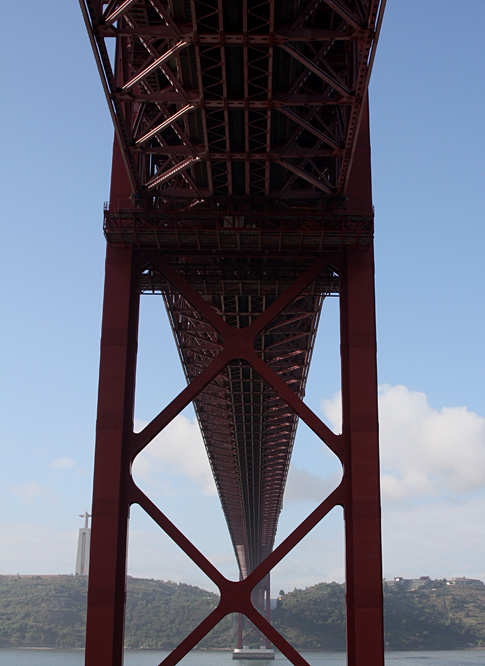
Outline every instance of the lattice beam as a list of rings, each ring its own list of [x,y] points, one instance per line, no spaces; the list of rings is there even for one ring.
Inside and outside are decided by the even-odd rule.
[[[209,208],[226,197],[237,199],[241,207],[277,205],[283,196],[291,205],[320,208],[330,194],[336,197],[347,194],[348,176],[369,78],[380,15],[378,0],[340,2],[277,3],[273,0],[243,0],[239,3],[228,3],[224,0],[176,0],[170,4],[156,0],[113,2],[102,12],[103,3],[81,0],[95,50],[132,185],[133,194],[155,204],[182,210],[196,201]],[[109,61],[110,39],[117,42],[118,62]],[[290,162],[280,153],[283,144]],[[322,143],[334,151],[322,151]],[[160,171],[168,177],[156,178]]]

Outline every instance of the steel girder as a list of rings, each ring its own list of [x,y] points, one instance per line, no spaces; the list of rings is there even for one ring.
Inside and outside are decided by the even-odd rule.
[[[380,0],[308,0],[304,2],[265,0],[189,0],[144,0],[105,2],[101,0],[80,0],[131,184],[133,194],[165,209],[187,210],[191,206],[218,207],[283,210],[301,205],[318,209],[345,194],[384,5]],[[116,57],[111,56],[116,41]]]

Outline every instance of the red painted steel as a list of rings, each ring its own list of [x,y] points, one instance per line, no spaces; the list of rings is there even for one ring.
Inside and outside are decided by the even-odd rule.
[[[135,281],[136,271],[132,271],[133,252],[128,249],[113,249],[108,247],[106,265],[105,300],[102,331],[94,489],[93,494],[91,545],[94,562],[90,564],[88,604],[89,608],[89,639],[86,644],[86,664],[120,664],[122,659],[124,620],[128,507],[126,494],[130,460],[126,444],[126,433],[133,429],[133,410],[136,351],[136,328],[139,291]]]
[[[271,646],[271,641],[260,631],[242,614],[238,612],[237,621],[237,648],[242,649],[245,645],[249,645],[249,640],[252,636],[256,636],[258,640],[258,647],[263,646],[270,650]],[[269,622],[271,617],[270,598],[270,578],[269,573],[256,587],[253,591],[251,598],[252,603],[256,610]]]
[[[346,493],[344,508],[346,536],[347,638],[348,664],[381,664],[383,660],[382,601],[381,583],[382,579],[381,553],[378,432],[374,271],[373,251],[370,247],[365,253],[349,249],[346,254],[346,266],[341,279],[341,343],[343,428]],[[356,145],[354,168],[349,185],[349,196],[360,202],[360,208],[370,210],[372,206],[370,171],[370,149],[367,118]]]
[[[86,666],[120,666],[122,658],[127,523],[130,505],[138,504],[221,590],[220,605],[162,662],[175,665],[228,613],[244,614],[262,635],[298,666],[307,663],[269,624],[269,572],[337,505],[344,507],[346,538],[348,663],[352,666],[382,666],[383,660],[375,338],[372,237],[373,229],[366,92],[384,4],[374,0],[309,0],[297,4],[286,0],[189,0],[80,1],[115,128],[111,195],[104,226],[108,244],[99,391],[86,656]],[[240,582],[226,580],[132,480],[130,467],[135,457],[192,401],[195,407],[240,570]],[[142,293],[162,294],[189,385],[139,433],[132,432],[139,298]],[[275,549],[274,541],[298,419],[302,419],[343,462],[343,482]],[[340,294],[343,416],[343,435],[336,435],[304,403],[305,386],[323,299]],[[116,56],[110,60],[108,41],[116,41]]]
[[[185,210],[194,205],[217,203],[220,210],[260,209],[287,210],[288,205],[322,206],[346,191],[384,3],[377,0],[310,0],[300,3],[270,0],[198,0],[166,2],[162,0],[141,0],[131,3],[106,3],[99,0],[80,0],[84,13],[122,154],[133,188],[141,197],[166,209]],[[114,39],[120,47],[114,63],[110,58],[108,42]]]

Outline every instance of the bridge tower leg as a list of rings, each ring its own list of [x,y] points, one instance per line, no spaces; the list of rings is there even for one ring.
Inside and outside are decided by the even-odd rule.
[[[347,248],[343,269],[340,275],[341,372],[344,455],[345,501],[344,506],[346,554],[347,652],[349,666],[381,666],[384,662],[380,501],[378,423],[378,397],[376,355],[376,331],[373,244],[364,252]],[[360,210],[372,213],[370,153],[368,113],[365,113],[359,135],[348,192],[350,200],[358,202]]]
[[[127,487],[130,476],[129,434],[133,431],[139,301],[138,271],[133,249],[113,248],[108,244],[107,248],[99,378],[95,465],[93,493],[87,627],[85,663],[91,666],[121,666],[123,659],[124,618],[126,587],[126,568],[129,503],[127,499]],[[119,149],[115,141],[113,159],[111,201],[128,198],[130,191]]]
[[[365,253],[348,252],[347,265],[341,284],[341,325],[342,385],[345,486],[346,497],[344,507],[346,550],[347,642],[348,666],[364,666],[383,663],[382,596],[379,483],[377,411],[377,384],[375,366],[375,327],[373,289],[373,258],[370,250]]]

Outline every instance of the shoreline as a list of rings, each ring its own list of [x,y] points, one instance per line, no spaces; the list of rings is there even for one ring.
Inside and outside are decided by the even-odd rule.
[[[473,651],[480,651],[485,650],[485,646],[480,646],[472,647],[467,647],[414,649],[416,648],[404,649],[385,649],[385,653],[436,652]],[[62,651],[84,651],[85,647],[47,646],[0,646],[0,650],[32,650],[53,651],[57,650]],[[174,648],[125,648],[125,652],[171,652]],[[308,653],[345,654],[346,650],[328,650],[309,648],[300,648],[298,651]],[[232,652],[234,648],[195,648],[190,652]],[[277,648],[272,648],[279,652]]]

